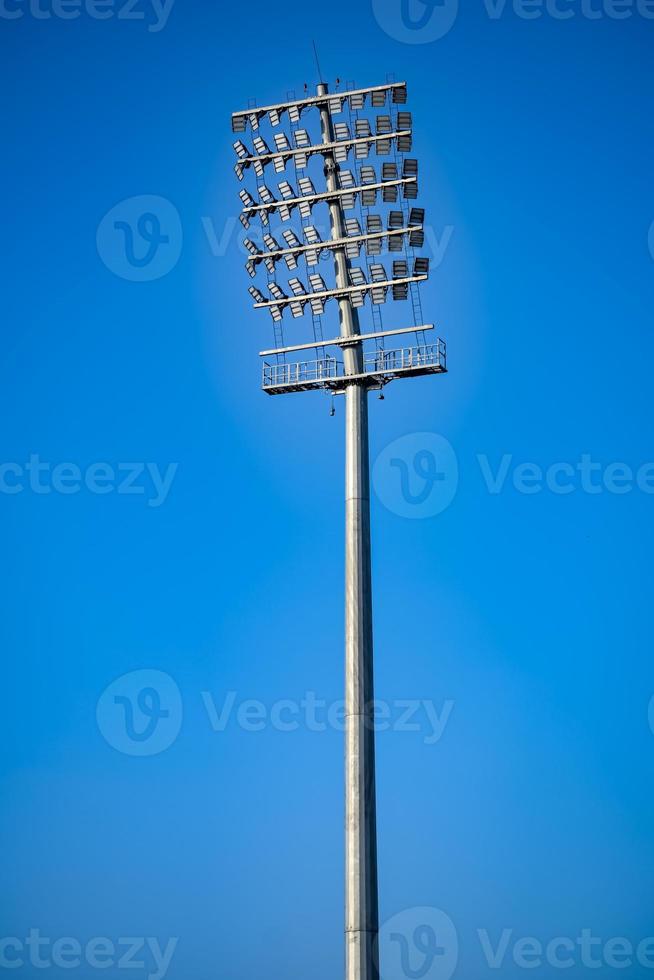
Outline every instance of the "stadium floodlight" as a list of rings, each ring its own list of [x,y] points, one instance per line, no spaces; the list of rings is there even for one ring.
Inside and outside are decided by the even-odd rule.
[[[364,118],[356,119],[355,128],[355,134],[357,141],[364,140],[371,136],[371,128],[369,120]],[[363,159],[367,158],[370,150],[370,144],[366,142],[357,142],[355,145],[355,155],[357,159]],[[377,141],[377,153],[381,153],[381,146],[387,146],[387,141]],[[390,147],[385,151],[390,153]]]
[[[378,263],[370,265],[370,271],[372,282],[380,284],[371,290],[371,300],[374,305],[383,305],[386,301],[388,285],[388,277],[383,264]]]
[[[343,122],[339,122],[334,125],[335,140],[339,143],[345,143],[351,139],[350,130],[348,124]],[[337,146],[334,150],[334,158],[338,164],[347,160],[349,151],[349,145]]]
[[[246,237],[247,273],[254,278],[266,269],[268,296],[254,284],[248,288],[256,309],[268,310],[274,322],[275,348],[260,353],[276,362],[263,364],[263,390],[270,395],[316,390],[344,396],[346,433],[346,622],[345,626],[346,754],[346,980],[380,980],[374,951],[378,931],[372,605],[370,546],[370,487],[368,437],[368,392],[381,391],[393,380],[446,373],[446,347],[441,339],[427,345],[423,335],[435,326],[423,323],[418,288],[429,277],[429,260],[413,252],[424,244],[424,209],[407,204],[418,195],[418,162],[405,155],[412,151],[413,129],[405,82],[389,82],[370,88],[332,92],[322,83],[303,99],[237,111],[232,117],[237,177],[243,181],[252,170],[257,179],[252,189],[241,189],[241,222],[246,229],[258,217],[263,227],[262,247]],[[386,300],[407,301],[411,297],[414,325],[382,330],[380,311],[398,308]],[[315,337],[286,347],[283,336],[286,310],[298,321],[311,314]],[[338,309],[338,336],[324,341],[315,324],[336,305]],[[281,179],[276,193],[264,180],[270,164],[277,174],[294,164],[295,180]],[[385,351],[385,338],[416,333],[415,345]],[[316,188],[318,169],[305,174],[312,157],[321,157],[325,182]],[[316,361],[286,362],[288,353],[316,350]],[[361,330],[360,313],[373,318],[374,331]],[[293,273],[286,282],[278,280],[285,267]],[[323,260],[333,258],[333,278]],[[368,161],[372,153],[382,158],[377,166]],[[291,224],[277,233],[277,224]]]
[[[270,155],[270,150],[265,140],[261,136],[256,136],[253,140],[253,144],[256,151],[257,155],[261,156]]]
[[[267,285],[271,294],[275,300],[287,301],[287,296],[281,288],[278,283],[272,282]]]
[[[248,290],[250,294],[254,299],[256,303],[260,303],[265,302],[265,297],[257,287],[251,286]]]
[[[408,235],[410,246],[423,243],[416,240],[416,236],[424,238],[424,231],[421,223],[424,212],[420,209],[412,209],[408,226],[404,226],[403,212],[390,212],[388,231],[384,231],[381,216],[376,214],[367,215],[367,233],[362,233],[359,221],[355,218],[345,219],[345,236],[343,240],[333,239],[324,242],[314,225],[307,225],[302,229],[307,243],[304,247],[293,230],[288,228],[281,233],[287,247],[283,249],[271,235],[264,235],[264,242],[269,251],[263,253],[246,238],[243,242],[255,257],[253,266],[262,261],[273,274],[275,263],[284,260],[290,270],[297,268],[298,259],[304,254],[308,265],[314,266],[318,263],[323,252],[345,247],[347,259],[360,257],[361,246],[365,244],[368,255],[381,255],[385,239],[389,251],[402,251],[405,247],[405,241]]]
[[[280,182],[278,186],[283,199],[287,200],[295,198],[297,195],[291,184],[286,180]]]
[[[338,139],[334,136],[330,144],[312,144],[306,130],[296,130],[295,135],[295,148],[284,152],[263,150],[264,141],[256,136],[254,142],[256,153],[245,157],[239,157],[239,168],[243,171],[253,165],[257,177],[261,177],[268,164],[275,164],[281,155],[285,160],[293,158],[297,167],[301,169],[306,167],[310,158],[328,151],[332,152],[336,162],[345,162],[353,149],[355,159],[366,159],[372,148],[376,147],[377,156],[387,155],[394,142],[399,153],[410,152],[412,143],[412,130],[396,130],[389,134],[377,135],[370,134],[346,139],[343,129],[343,138]]]
[[[377,214],[369,214],[367,218],[367,230],[370,236],[380,236],[383,229],[383,224],[381,215]],[[371,237],[367,242],[367,254],[370,256],[382,254],[383,240],[381,237]]]
[[[369,207],[376,203],[377,192],[392,185],[403,189],[405,198],[415,198],[417,194],[417,178],[413,176],[403,177],[393,181],[353,186],[353,179],[349,170],[341,173],[341,183],[347,185],[317,194],[310,178],[300,178],[298,185],[300,193],[294,197],[283,196],[293,190],[286,180],[279,185],[283,200],[275,199],[270,191],[269,198],[258,205],[245,192],[241,192],[241,198],[245,206],[240,218],[247,229],[252,218],[258,214],[264,224],[268,223],[270,213],[278,211],[283,221],[290,220],[293,211],[297,206],[303,218],[309,218],[315,204],[341,199],[343,208],[348,211],[355,207],[357,196],[360,196],[362,206]]]
[[[407,100],[406,83],[387,83],[385,85],[333,94],[324,95],[320,93],[306,98],[276,105],[246,110],[232,114],[232,132],[245,132],[249,121],[252,125],[252,118],[256,117],[255,129],[263,117],[268,116],[271,126],[278,127],[285,113],[288,113],[292,123],[298,123],[302,112],[312,107],[323,108],[327,107],[331,115],[339,115],[347,102],[353,112],[363,108],[367,97],[370,97],[372,106],[377,108],[385,106],[389,95],[393,104],[404,104]]]
[[[405,260],[396,260],[393,264],[393,297],[395,301],[407,300],[408,295],[408,286],[407,282],[408,274],[408,262]]]
[[[275,134],[274,139],[275,144],[278,151],[289,151],[290,153],[291,147],[287,135],[284,133]]]
[[[350,281],[353,287],[362,286],[366,287],[367,283],[365,276],[360,268],[356,267],[351,267],[349,271]],[[351,305],[355,308],[360,308],[364,306],[366,290],[365,288],[361,290],[353,289],[350,290]]]
[[[425,237],[424,228],[424,221],[425,213],[424,209],[413,207],[410,212],[409,221],[411,228],[409,236],[409,244],[411,248],[419,248],[423,246]]]
[[[351,285],[324,290],[321,294],[323,300],[336,299],[340,302],[350,294],[353,303],[358,306],[365,306],[365,298],[373,292],[361,269],[350,268]],[[275,319],[278,311],[283,316],[284,311],[291,302],[277,283],[272,282],[267,285],[274,300],[255,303],[255,308],[267,308],[272,312]],[[413,275],[405,275],[400,283],[396,281],[384,280],[383,285],[387,286],[406,285],[423,282],[428,278],[428,259],[415,261]],[[426,270],[422,271],[418,269],[418,262],[427,263]],[[380,295],[378,289],[375,295]],[[334,255],[338,255],[337,249]],[[376,280],[377,284],[382,281]]]
[[[361,246],[364,237],[361,233],[361,227],[359,221],[355,218],[351,218],[345,220],[345,229],[347,237],[351,240],[346,243],[345,250],[347,259],[355,259],[360,256]]]
[[[268,187],[264,183],[258,187],[259,192],[259,196],[261,201],[266,204],[272,204],[276,203],[276,199]]]

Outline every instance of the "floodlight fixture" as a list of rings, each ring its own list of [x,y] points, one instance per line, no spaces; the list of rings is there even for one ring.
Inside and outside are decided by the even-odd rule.
[[[424,334],[435,326],[423,323],[418,288],[429,276],[429,259],[414,252],[424,244],[424,209],[408,204],[418,197],[418,161],[412,156],[413,118],[408,110],[406,82],[390,82],[369,88],[332,92],[322,83],[303,99],[238,111],[232,115],[237,178],[244,182],[252,170],[257,181],[240,191],[240,220],[246,230],[257,217],[263,226],[262,247],[246,237],[247,273],[254,278],[265,269],[267,295],[255,284],[248,288],[255,308],[269,311],[274,322],[275,348],[261,353],[275,362],[263,361],[263,390],[271,396],[316,390],[344,396],[346,428],[346,610],[345,624],[346,726],[346,980],[380,980],[375,952],[378,929],[373,664],[370,540],[370,489],[368,436],[368,392],[385,388],[391,381],[447,373],[445,344],[440,339],[427,344]],[[414,325],[383,329],[379,317],[389,298],[402,304],[411,297]],[[284,345],[285,311],[298,321],[310,313],[315,337],[299,344]],[[332,308],[338,306],[338,336],[324,341],[315,324]],[[387,338],[416,333],[415,344],[386,351]],[[318,169],[308,174],[309,162],[317,156],[323,161],[324,185],[316,187]],[[315,360],[286,361],[287,355],[315,348]],[[372,311],[374,331],[362,330],[358,313]],[[270,164],[277,175],[289,171],[274,188],[265,176]],[[334,276],[328,274],[329,265],[320,260],[332,256]],[[285,267],[293,273],[286,281],[278,281]],[[370,155],[381,158],[377,167]]]
[[[272,163],[276,169],[294,159],[296,167],[304,170],[310,158],[317,155],[324,155],[325,151],[331,151],[336,162],[341,163],[347,160],[352,150],[356,159],[366,159],[374,147],[378,156],[387,156],[395,143],[398,153],[410,152],[412,145],[412,130],[396,130],[388,134],[374,135],[367,129],[364,135],[352,137],[346,133],[347,127],[344,123],[339,139],[335,136],[329,145],[312,143],[306,130],[296,130],[295,135],[295,148],[271,151],[260,137],[255,137],[254,142],[255,152],[243,157],[242,152],[244,145],[239,141],[239,149],[235,147],[239,161],[237,165],[240,176],[252,165],[258,177],[262,176],[267,166]]]
[[[424,235],[420,217],[413,212],[421,209],[412,209],[408,226],[404,225],[403,212],[391,212],[388,230],[384,231],[381,216],[377,214],[369,214],[367,218],[367,231],[363,234],[358,218],[345,219],[345,238],[324,241],[313,224],[304,226],[303,231],[307,245],[303,245],[292,229],[286,229],[281,233],[287,248],[282,248],[272,235],[264,235],[264,242],[271,251],[263,252],[248,239],[243,240],[246,247],[255,257],[255,263],[263,261],[267,268],[272,271],[269,262],[276,263],[284,260],[290,269],[295,269],[300,258],[304,256],[309,265],[315,266],[324,252],[344,248],[348,259],[358,258],[363,244],[369,255],[380,255],[385,244],[389,252],[402,251],[406,246],[407,238],[411,246],[417,236]],[[400,220],[392,219],[395,214]]]
[[[252,296],[256,303],[265,303],[265,297],[257,287],[250,286],[248,290],[251,296]]]
[[[401,188],[406,198],[417,198],[417,178],[413,176],[404,177],[391,181],[354,185],[350,171],[345,171],[341,176],[348,186],[317,193],[310,178],[300,178],[298,185],[299,193],[294,192],[288,180],[279,184],[281,198],[276,200],[265,184],[259,187],[261,203],[257,204],[246,191],[241,191],[241,199],[245,206],[239,218],[247,230],[252,219],[258,215],[267,226],[271,212],[279,212],[282,221],[291,220],[293,209],[298,208],[303,218],[310,218],[314,205],[340,199],[343,210],[353,210],[359,196],[363,207],[374,206],[377,200],[377,192],[392,186],[397,190]],[[261,187],[265,188],[262,198]]]
[[[376,305],[375,296],[379,296],[379,290],[372,290],[371,285],[366,279],[362,270],[357,268],[350,268],[351,286],[339,286],[321,291],[321,299],[326,300],[335,299],[341,302],[349,296],[357,306],[364,306],[366,297],[370,296]],[[274,300],[255,303],[255,309],[262,308],[269,309],[273,315],[274,319],[278,319],[277,315],[280,311],[282,318],[285,309],[292,301],[275,282],[267,284]],[[423,282],[428,278],[428,259],[415,261],[413,275],[406,274],[400,283],[386,279],[382,281],[385,286],[406,285]],[[418,262],[427,263],[426,272],[418,271]],[[382,282],[377,278],[376,283]]]
[[[306,98],[276,105],[241,111],[232,114],[232,132],[246,132],[248,124],[257,129],[261,119],[268,115],[271,127],[278,128],[286,112],[293,123],[299,122],[301,113],[309,108],[327,109],[331,116],[340,115],[347,103],[352,111],[363,110],[367,97],[370,97],[372,106],[378,108],[385,106],[389,98],[393,104],[405,104],[407,100],[406,83],[389,83],[384,85],[366,89],[353,90],[346,93],[328,94],[318,94]]]

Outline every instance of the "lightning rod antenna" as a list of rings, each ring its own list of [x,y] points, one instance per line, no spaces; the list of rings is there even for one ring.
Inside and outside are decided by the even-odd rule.
[[[315,40],[312,40],[313,51],[317,69],[318,73],[318,79],[321,84],[323,83],[323,78],[322,74],[316,45]]]

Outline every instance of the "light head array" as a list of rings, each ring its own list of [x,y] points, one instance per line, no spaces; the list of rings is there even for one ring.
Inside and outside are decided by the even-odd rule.
[[[426,281],[429,274],[429,258],[415,258],[411,271],[407,260],[394,260],[392,279],[381,262],[370,265],[370,282],[360,267],[349,268],[350,285],[328,289],[321,275],[315,273],[309,275],[310,290],[306,289],[300,278],[290,278],[288,284],[293,295],[289,296],[277,282],[269,282],[268,288],[273,300],[268,300],[256,286],[249,286],[249,292],[255,302],[255,308],[268,308],[275,322],[281,322],[286,309],[290,307],[293,318],[298,318],[304,315],[306,303],[309,303],[314,313],[322,314],[328,299],[339,299],[348,296],[354,307],[363,307],[368,295],[374,305],[381,305],[386,302],[389,289],[394,300],[407,300],[409,283]]]
[[[312,157],[330,151],[337,163],[346,162],[351,152],[356,160],[366,160],[374,147],[378,157],[390,155],[394,146],[401,155],[412,150],[411,113],[403,112],[392,122],[389,117],[378,117],[377,133],[373,134],[368,120],[357,120],[353,134],[347,123],[337,123],[335,127],[335,141],[330,144],[312,144],[307,130],[296,130],[293,136],[293,146],[286,134],[276,134],[275,139],[275,150],[271,148],[261,136],[255,136],[253,153],[240,138],[233,143],[237,159],[234,172],[242,182],[246,170],[252,167],[259,179],[264,178],[266,166],[272,165],[276,173],[282,173],[292,160],[298,169],[305,169]],[[385,122],[380,133],[379,119],[389,120],[388,128]]]
[[[271,214],[278,212],[282,223],[290,220],[294,210],[298,209],[302,218],[306,220],[311,218],[313,208],[318,204],[340,199],[344,210],[352,210],[355,206],[359,195],[361,204],[365,209],[376,205],[379,192],[385,204],[397,202],[400,191],[405,199],[414,200],[418,193],[418,165],[416,160],[405,159],[401,175],[398,174],[397,164],[384,164],[380,180],[373,166],[365,165],[360,168],[360,183],[356,182],[354,175],[350,170],[340,170],[338,176],[339,187],[334,191],[317,192],[310,177],[299,177],[297,191],[286,178],[278,184],[279,197],[275,196],[267,184],[258,184],[258,202],[248,190],[242,189],[239,193],[243,208],[239,218],[245,229],[249,229],[252,219],[259,216],[263,225],[268,226]]]
[[[245,133],[249,125],[253,132],[257,132],[262,121],[267,117],[272,127],[277,129],[286,113],[294,126],[299,123],[302,113],[311,108],[319,108],[327,105],[332,116],[341,114],[347,105],[354,112],[362,110],[369,99],[373,108],[382,108],[389,102],[398,105],[406,104],[407,98],[406,83],[401,82],[347,92],[319,95],[304,99],[261,108],[256,107],[234,113],[232,117],[232,129],[234,133]]]
[[[413,256],[413,250],[424,245],[424,210],[408,204],[418,197],[418,160],[404,155],[412,150],[412,115],[403,108],[407,98],[406,83],[391,83],[373,88],[333,94],[321,94],[302,100],[235,113],[232,118],[233,130],[239,135],[251,130],[248,144],[239,136],[234,143],[237,176],[242,182],[250,169],[257,177],[255,188],[239,190],[242,208],[239,218],[246,231],[258,216],[261,235],[250,234],[243,242],[249,254],[245,268],[253,280],[262,266],[267,272],[269,298],[254,284],[248,289],[257,308],[267,309],[276,323],[281,322],[288,308],[295,319],[309,311],[321,317],[329,300],[347,298],[355,308],[363,306],[367,297],[375,307],[384,304],[389,297],[399,301],[408,299],[410,285],[427,280],[430,261]],[[301,118],[311,109],[326,110],[332,117],[348,110],[347,118],[331,121],[331,142],[313,140],[308,129],[300,126]],[[346,254],[349,282],[331,289],[316,268],[322,259],[339,250]],[[323,238],[314,218],[314,209],[339,202],[344,221],[341,237]],[[332,158],[336,169],[336,181],[327,188],[317,188],[307,169],[312,157]],[[306,280],[293,275],[284,286],[274,280],[281,265],[294,274],[303,259],[306,266]],[[274,217],[283,226],[299,215],[301,227],[270,228]],[[291,121],[290,132],[265,132],[263,127],[277,129],[286,117]],[[385,252],[394,255],[391,275],[379,257]],[[282,176],[275,186],[267,177],[268,167]],[[368,271],[350,265],[364,254]],[[377,211],[379,204],[392,206],[386,215]],[[360,113],[366,106],[373,110],[371,120]],[[372,151],[381,159],[377,166],[369,159]],[[344,215],[359,206],[359,217]],[[291,163],[293,172],[285,173]]]
[[[302,230],[306,245],[301,241],[292,229],[283,230],[282,235],[285,245],[281,245],[269,232],[263,235],[263,250],[248,238],[244,239],[244,244],[251,256],[246,265],[249,275],[254,278],[259,264],[263,262],[268,272],[274,276],[276,264],[283,260],[291,271],[297,269],[299,260],[303,255],[308,266],[316,266],[325,253],[343,247],[349,259],[359,259],[363,247],[368,256],[379,256],[385,248],[389,252],[402,252],[407,244],[411,249],[421,247],[424,243],[424,209],[413,207],[410,212],[407,225],[402,211],[390,211],[386,230],[381,215],[372,213],[367,216],[365,234],[358,219],[354,218],[345,220],[346,238],[324,241],[313,224],[304,226]]]

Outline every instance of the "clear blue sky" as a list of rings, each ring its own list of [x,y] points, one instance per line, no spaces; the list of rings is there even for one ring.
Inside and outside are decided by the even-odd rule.
[[[446,253],[422,293],[425,314],[448,342],[450,374],[393,386],[371,408],[373,459],[395,440],[427,431],[448,439],[458,459],[459,484],[451,505],[438,516],[411,521],[373,499],[378,697],[453,703],[441,740],[427,745],[424,731],[378,735],[381,920],[417,906],[441,908],[457,927],[460,950],[457,978],[488,976],[477,930],[549,939],[591,929],[605,941],[622,935],[635,944],[654,933],[654,736],[647,721],[654,676],[651,644],[653,495],[636,486],[628,493],[587,493],[577,478],[569,494],[518,492],[519,464],[593,463],[638,468],[653,460],[651,396],[653,265],[647,239],[654,216],[651,121],[654,19],[591,17],[572,2],[572,19],[526,19],[510,6],[491,17],[482,0],[465,3],[449,33],[426,44],[407,44],[379,24],[399,23],[398,3],[348,3],[285,5],[177,0],[161,30],[149,6],[145,20],[44,17],[7,0],[0,21],[3,138],[2,451],[7,486],[35,453],[48,464],[145,463],[178,467],[161,507],[147,506],[154,494],[105,493],[1,493],[4,690],[1,743],[3,876],[0,937],[94,937],[179,937],[167,975],[172,980],[331,979],[342,973],[342,735],[337,731],[248,731],[234,721],[213,732],[202,692],[220,708],[228,692],[272,706],[312,691],[331,704],[342,689],[342,407],[317,394],[271,399],[260,392],[258,350],[273,344],[269,317],[251,310],[234,223],[238,203],[229,115],[253,97],[266,105],[316,82],[310,40],[317,38],[325,77],[376,85],[390,72],[407,81],[422,172],[420,199],[437,240],[450,228]],[[171,746],[151,757],[128,756],[109,744],[95,718],[98,699],[115,678],[145,668],[170,675],[182,696],[183,722]],[[110,271],[95,242],[102,219],[118,202],[143,195],[163,196],[179,214],[178,263],[158,280],[133,283]],[[489,493],[480,454],[493,472],[511,456],[502,492]],[[206,232],[230,236],[214,256]],[[509,952],[501,974],[523,975]],[[43,976],[28,960],[15,977]],[[635,964],[622,974],[637,979],[652,972]],[[577,958],[568,977],[589,974]]]

